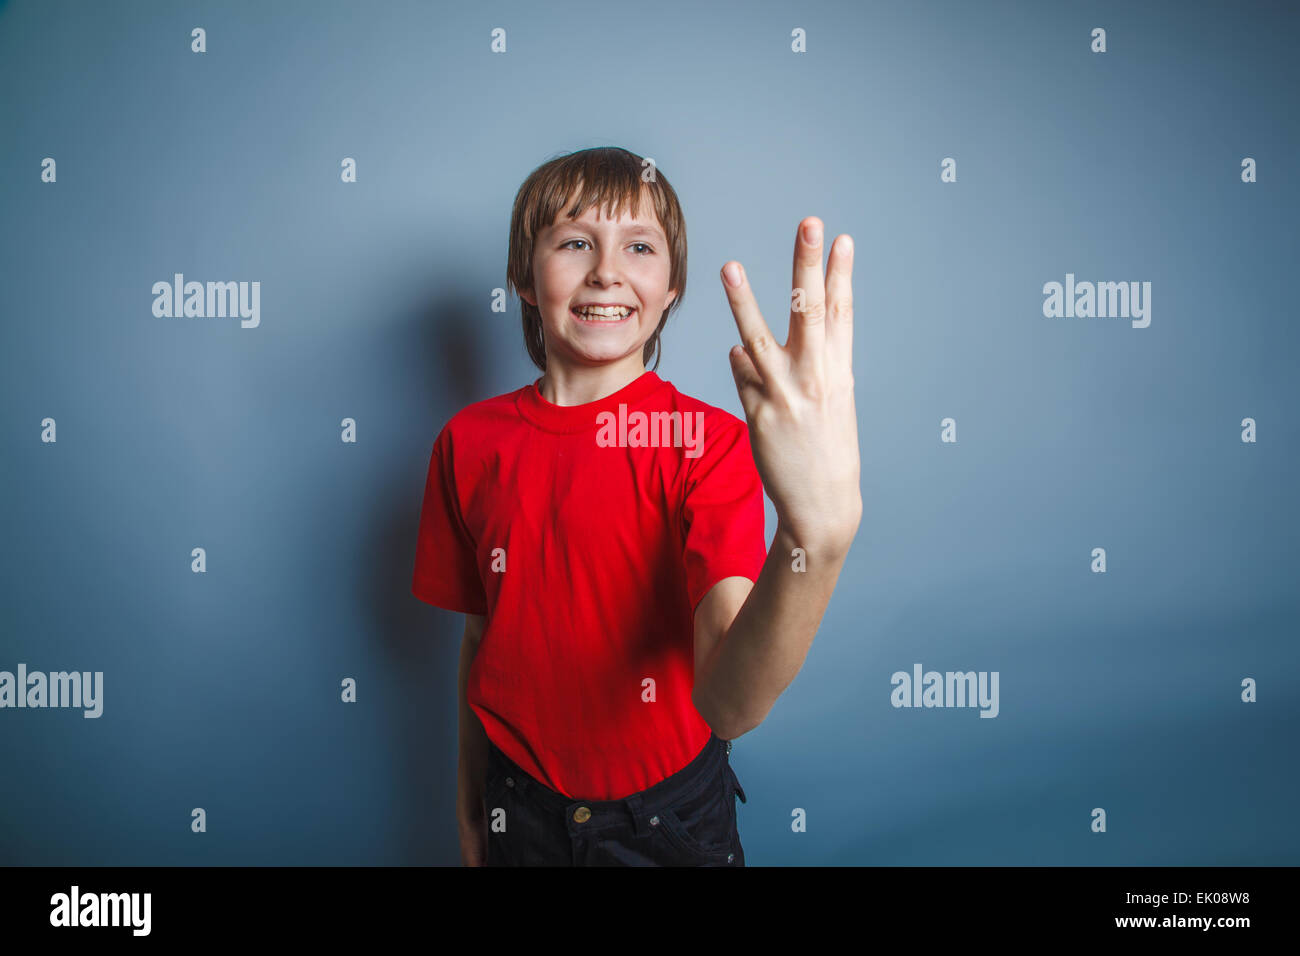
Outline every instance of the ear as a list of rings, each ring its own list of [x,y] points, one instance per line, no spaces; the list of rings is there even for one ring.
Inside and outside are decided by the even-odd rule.
[[[533,307],[537,307],[536,297],[532,289],[522,289],[518,290],[519,296],[526,302]]]
[[[665,311],[677,297],[678,290],[671,290],[665,302],[664,307]]]

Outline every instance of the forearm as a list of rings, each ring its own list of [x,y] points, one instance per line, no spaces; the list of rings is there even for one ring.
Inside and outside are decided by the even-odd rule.
[[[718,736],[732,740],[762,723],[776,701],[802,668],[847,556],[848,544],[824,545],[796,540],[780,523],[759,576],[739,612],[719,642],[696,688]],[[796,570],[795,548],[803,549],[802,570]]]
[[[457,801],[458,817],[472,821],[483,814],[484,781],[487,773],[488,749],[489,740],[478,717],[468,705],[467,692],[469,673],[479,646],[477,641],[467,633],[461,644],[458,683],[459,714],[458,719],[458,774]]]

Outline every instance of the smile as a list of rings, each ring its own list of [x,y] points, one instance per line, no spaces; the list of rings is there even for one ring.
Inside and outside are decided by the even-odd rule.
[[[576,308],[571,308],[570,313],[577,320],[585,324],[592,325],[612,326],[625,323],[631,320],[637,313],[635,309],[628,310],[619,308],[604,309],[584,308],[581,312]]]

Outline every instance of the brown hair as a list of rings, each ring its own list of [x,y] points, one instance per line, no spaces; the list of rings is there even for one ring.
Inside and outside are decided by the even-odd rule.
[[[655,331],[644,347],[643,361],[647,366],[653,354],[657,369],[660,334],[670,314],[682,303],[686,278],[687,248],[684,217],[674,190],[656,166],[628,150],[617,147],[600,147],[577,151],[551,159],[533,171],[519,189],[513,207],[508,248],[507,283],[516,292],[533,287],[534,242],[539,232],[555,223],[562,212],[570,219],[579,217],[594,203],[604,208],[608,217],[616,218],[629,206],[631,215],[638,215],[643,194],[647,193],[668,242],[671,265],[669,287],[678,293],[663,313]],[[540,310],[521,298],[524,339],[529,356],[539,369],[546,370],[545,344]],[[643,180],[643,169],[652,169],[652,178]],[[573,196],[573,205],[566,210],[563,205]]]

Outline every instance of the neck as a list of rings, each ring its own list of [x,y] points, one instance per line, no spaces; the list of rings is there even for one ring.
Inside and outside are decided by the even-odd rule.
[[[568,406],[585,404],[599,400],[625,387],[645,373],[646,369],[639,351],[618,362],[595,366],[576,366],[560,364],[548,356],[548,367],[537,386],[541,396],[553,405]]]

